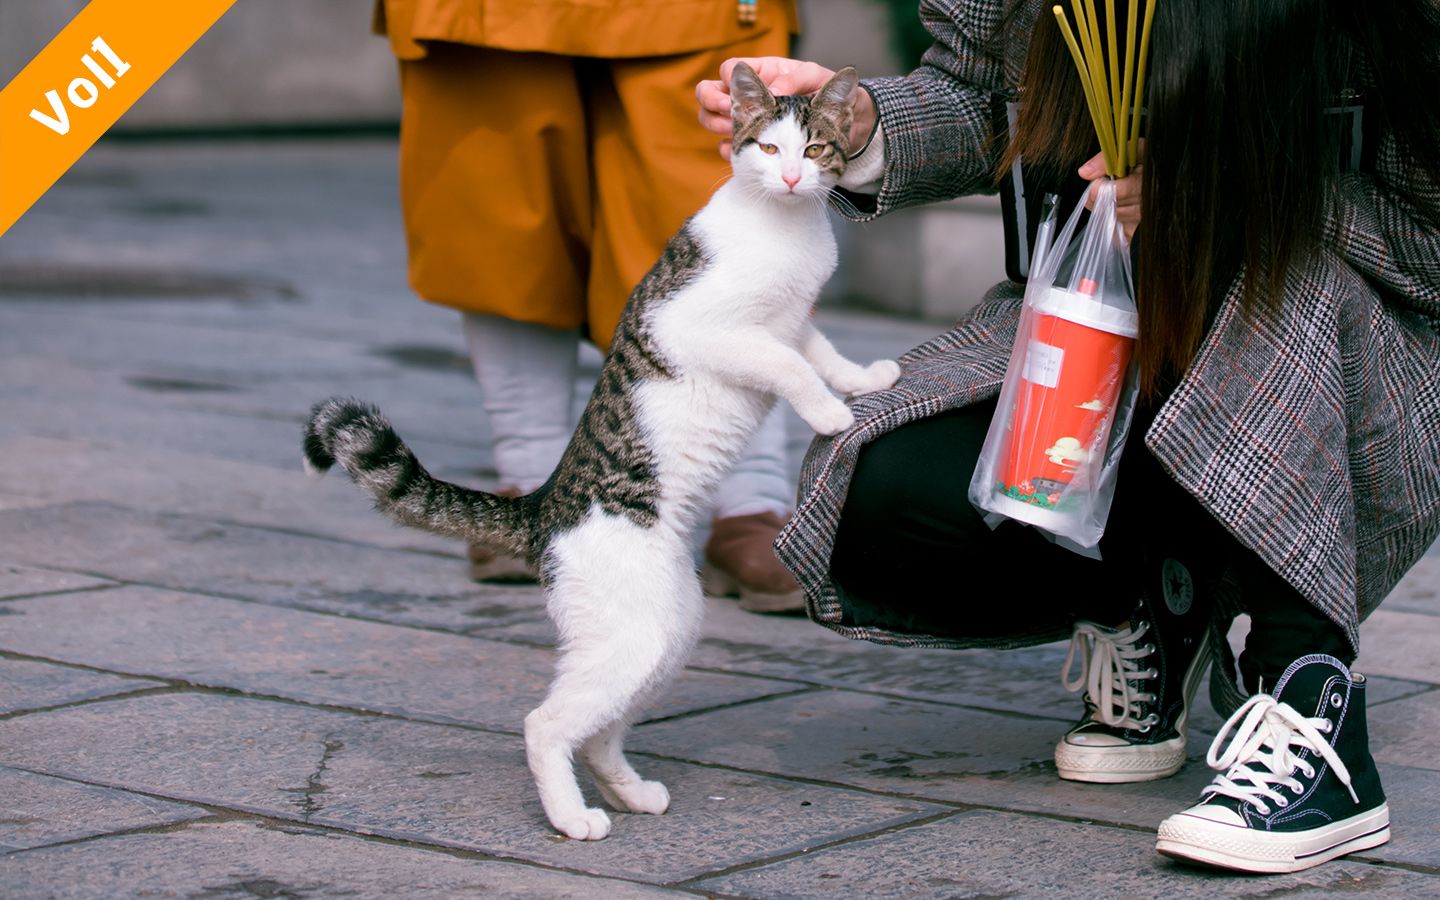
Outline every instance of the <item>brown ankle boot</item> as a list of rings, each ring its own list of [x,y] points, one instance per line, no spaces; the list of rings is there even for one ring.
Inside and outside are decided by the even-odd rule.
[[[467,556],[469,563],[471,580],[478,582],[499,583],[534,583],[538,581],[538,573],[522,556],[514,554],[507,549],[480,542],[472,542],[467,545]],[[518,488],[506,487],[493,491],[497,496],[516,497],[523,495]]]
[[[703,583],[706,593],[715,596],[738,596],[740,608],[753,612],[774,613],[796,613],[805,611],[804,597],[797,583],[776,557],[772,544],[786,520],[774,513],[766,512],[752,515],[721,518],[714,520],[710,537],[706,544]]]

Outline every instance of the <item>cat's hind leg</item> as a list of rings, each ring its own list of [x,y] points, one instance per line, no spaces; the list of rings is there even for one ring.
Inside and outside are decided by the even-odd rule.
[[[615,723],[588,739],[582,747],[581,754],[599,789],[608,804],[617,810],[658,815],[663,814],[668,808],[670,800],[668,789],[661,782],[644,780],[632,767],[623,752],[623,742],[629,730],[629,723],[623,721]]]
[[[645,782],[625,760],[621,747],[632,716],[681,666],[696,637],[703,603],[686,542],[670,531],[642,528],[624,519],[595,512],[571,532],[555,539],[547,555],[549,607],[560,633],[560,656],[555,679],[544,703],[527,717],[525,727],[528,759],[548,818],[557,829],[573,838],[595,840],[608,835],[610,823],[604,811],[586,807],[575,778],[572,756],[580,748],[607,801],[621,809],[659,814],[668,806],[668,792],[658,782]]]

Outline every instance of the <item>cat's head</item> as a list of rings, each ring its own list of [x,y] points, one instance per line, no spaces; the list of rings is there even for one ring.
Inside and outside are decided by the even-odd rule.
[[[733,70],[730,82],[734,131],[732,163],[736,179],[746,182],[752,189],[780,198],[825,198],[845,169],[853,111],[848,99],[859,83],[855,69],[849,66],[836,73],[814,97],[774,96],[749,65],[740,61]]]

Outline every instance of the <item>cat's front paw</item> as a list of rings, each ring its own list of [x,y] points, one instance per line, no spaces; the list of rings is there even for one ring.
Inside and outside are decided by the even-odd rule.
[[[863,376],[858,387],[850,392],[853,396],[891,388],[897,381],[901,373],[900,367],[896,361],[887,359],[874,362],[863,369]]]
[[[600,840],[608,836],[611,826],[610,819],[604,811],[594,808],[584,808],[577,814],[552,819],[551,824],[560,832],[571,839],[580,840]]]
[[[797,409],[796,411],[807,424],[819,434],[827,436],[836,434],[849,428],[854,424],[854,414],[843,402],[831,396],[826,403],[813,409]]]

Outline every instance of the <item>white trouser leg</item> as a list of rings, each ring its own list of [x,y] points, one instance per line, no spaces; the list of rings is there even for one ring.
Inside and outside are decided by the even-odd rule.
[[[577,369],[578,333],[495,316],[467,313],[463,314],[463,331],[493,434],[493,454],[500,487],[516,487],[527,493],[543,484],[557,464],[572,434],[571,410]]]
[[[725,518],[771,512],[784,517],[791,511],[795,490],[789,479],[786,461],[786,436],[784,411],[778,402],[765,419],[731,472],[722,482],[717,492],[715,517]]]

